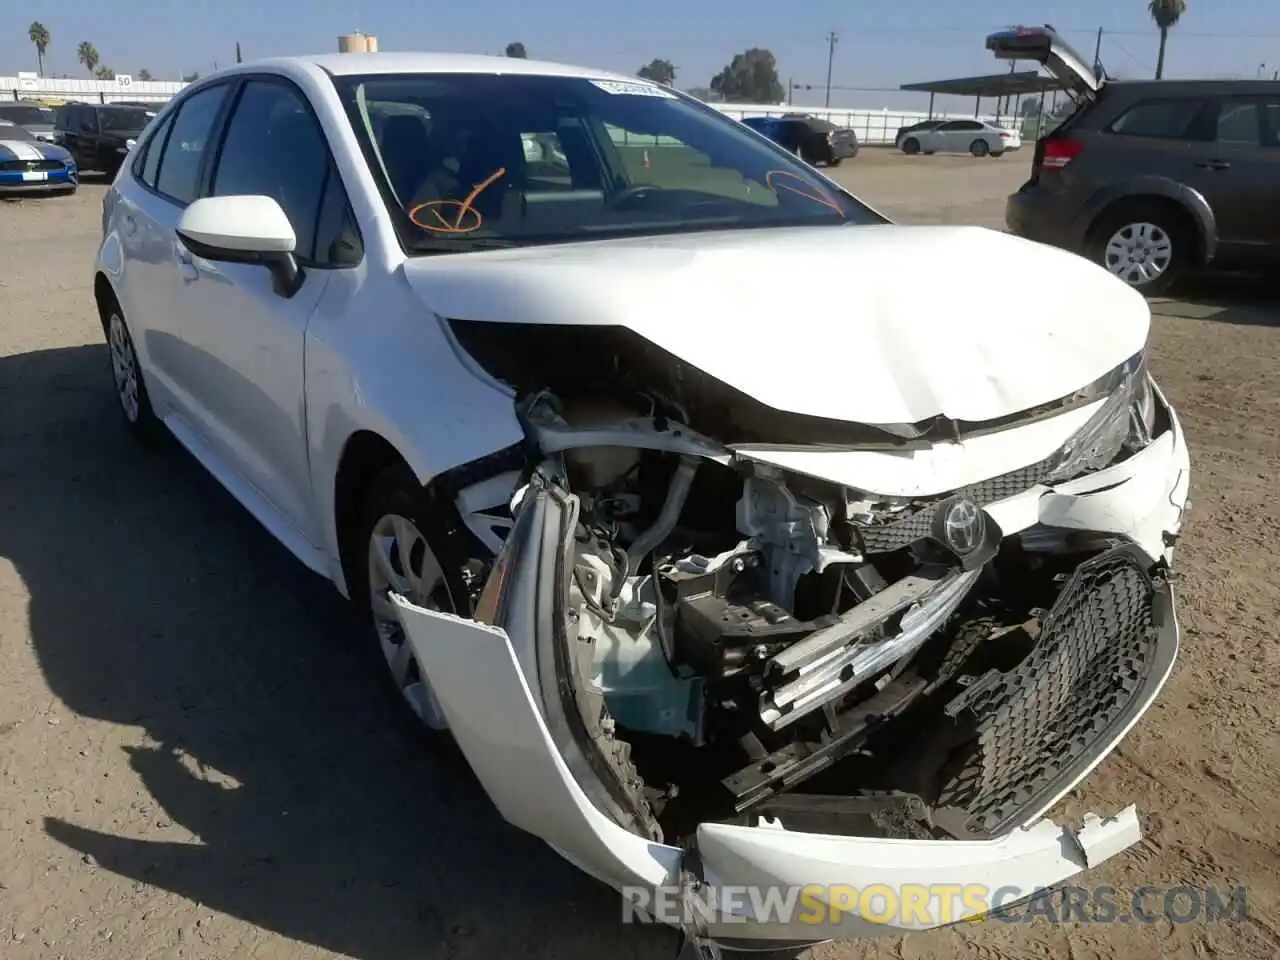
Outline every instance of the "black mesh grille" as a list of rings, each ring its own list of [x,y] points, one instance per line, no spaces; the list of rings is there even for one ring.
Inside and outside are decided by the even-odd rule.
[[[940,496],[937,500],[914,510],[891,523],[858,527],[864,552],[870,554],[891,552],[915,542],[927,534],[936,504],[957,495],[966,496],[982,506],[997,502],[1027,490],[1046,479],[1052,471],[1054,456],[1042,461]]]
[[[944,787],[937,806],[963,811],[963,833],[987,837],[1033,814],[1080,774],[1147,703],[1176,655],[1176,631],[1160,629],[1172,623],[1167,584],[1154,584],[1138,554],[1126,547],[1096,557],[1078,569],[1043,622],[1043,633],[1033,650],[1017,668],[974,691],[965,706],[978,725],[974,751],[963,768]]]

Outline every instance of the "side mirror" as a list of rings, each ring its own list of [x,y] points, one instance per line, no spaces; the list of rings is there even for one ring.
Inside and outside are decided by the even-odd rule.
[[[271,272],[274,292],[283,297],[292,297],[300,287],[304,277],[295,257],[296,237],[288,218],[276,200],[265,195],[207,197],[196,200],[185,209],[176,228],[179,237],[193,255],[210,261],[264,265]]]

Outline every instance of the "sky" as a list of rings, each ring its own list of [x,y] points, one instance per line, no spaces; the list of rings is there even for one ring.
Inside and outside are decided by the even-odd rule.
[[[1159,39],[1142,0],[975,0],[962,6],[935,0],[791,0],[769,4],[747,0],[658,0],[614,6],[600,0],[472,0],[456,4],[425,0],[301,0],[297,4],[264,0],[11,0],[0,5],[0,77],[36,68],[35,49],[26,36],[31,22],[38,19],[52,34],[45,73],[85,76],[75,57],[79,41],[88,40],[98,48],[103,66],[135,75],[144,67],[159,79],[177,79],[183,71],[207,73],[233,62],[237,40],[246,58],[335,51],[337,35],[358,30],[378,36],[380,49],[501,53],[508,41],[523,41],[530,56],[630,73],[657,56],[677,66],[677,87],[702,86],[737,53],[757,45],[774,51],[781,79],[816,88],[795,93],[794,102],[822,105],[830,31],[838,35],[832,67],[832,106],[918,108],[921,95],[894,93],[900,83],[1000,72],[1004,68],[987,55],[982,42],[987,31],[1014,24],[1052,24],[1089,59],[1102,26],[1102,60],[1110,74],[1130,78],[1152,76]],[[1189,12],[1170,35],[1166,77],[1270,76],[1280,68],[1280,5],[1271,0],[1188,0]],[[962,104],[938,102],[939,109],[960,109]]]

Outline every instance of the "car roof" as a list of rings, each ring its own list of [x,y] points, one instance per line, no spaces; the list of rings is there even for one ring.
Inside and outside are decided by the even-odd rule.
[[[246,72],[256,68],[313,65],[336,77],[358,75],[383,75],[425,73],[455,74],[460,73],[569,77],[618,80],[634,83],[647,82],[635,77],[596,69],[550,62],[500,56],[450,53],[332,53],[268,59],[242,64],[223,72]]]
[[[1144,95],[1177,96],[1245,94],[1280,94],[1280,81],[1256,79],[1194,79],[1190,80],[1106,80],[1106,88],[1130,94]]]

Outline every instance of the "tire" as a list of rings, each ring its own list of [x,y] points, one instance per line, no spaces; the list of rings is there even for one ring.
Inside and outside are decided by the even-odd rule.
[[[153,446],[162,436],[162,425],[154,413],[132,337],[119,305],[112,301],[102,320],[117,403],[127,430],[139,442],[146,446]]]
[[[908,155],[918,155],[921,151],[920,142],[914,137],[909,137],[902,143],[902,151]]]
[[[1136,202],[1103,213],[1090,230],[1086,253],[1089,258],[1145,296],[1159,296],[1171,289],[1182,277],[1190,263],[1195,232],[1186,215],[1170,204],[1155,202]],[[1145,275],[1151,275],[1145,280],[1139,279]]]
[[[990,152],[990,148],[986,141],[981,139],[977,139],[970,144],[970,153],[975,157],[982,157],[987,156]]]
[[[460,760],[460,754],[418,665],[404,645],[408,643],[385,593],[390,587],[420,605],[449,612],[464,612],[454,599],[467,597],[460,573],[450,562],[445,529],[422,487],[407,466],[398,463],[381,471],[368,490],[355,532],[347,541],[351,553],[349,593],[362,619],[363,646],[395,724],[413,739],[442,751],[449,759]],[[441,574],[428,585],[421,581],[432,565]],[[403,673],[393,666],[393,655],[404,650]],[[401,544],[408,544],[408,551],[400,551]]]
[[[843,158],[833,158],[826,163],[830,167],[838,167],[841,163]]]

